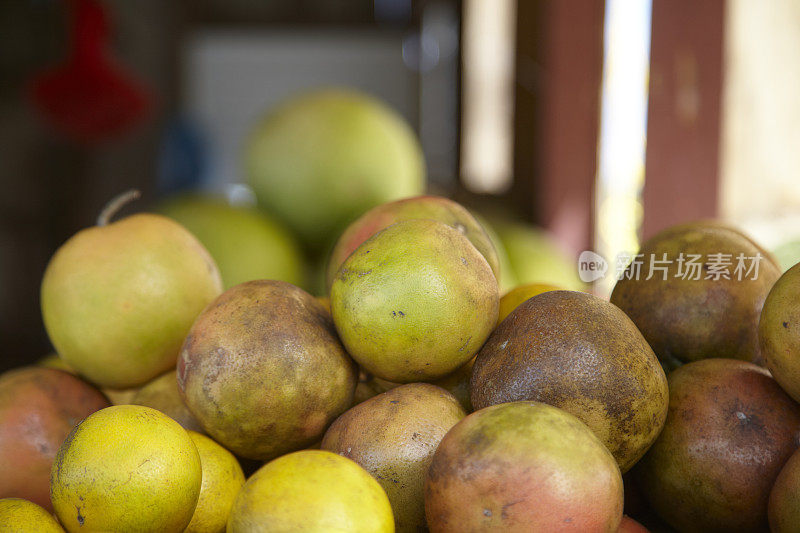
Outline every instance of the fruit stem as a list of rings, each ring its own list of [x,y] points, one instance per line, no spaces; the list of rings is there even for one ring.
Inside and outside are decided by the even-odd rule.
[[[97,221],[97,226],[104,226],[108,224],[110,220],[123,206],[136,199],[140,198],[141,192],[137,189],[130,189],[118,195],[110,200],[104,207],[98,216]]]

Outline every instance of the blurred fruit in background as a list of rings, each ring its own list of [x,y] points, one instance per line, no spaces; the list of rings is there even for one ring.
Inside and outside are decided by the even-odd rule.
[[[262,207],[286,223],[313,250],[317,250],[341,231],[347,224],[370,208],[387,201],[421,194],[425,188],[425,165],[421,148],[414,132],[398,114],[377,99],[351,90],[329,89],[312,92],[296,97],[269,111],[251,132],[244,155],[247,179]]]
[[[485,217],[471,209],[471,213],[480,224],[490,239],[494,247],[500,271],[499,284],[499,289],[501,296],[519,284],[517,277],[512,266],[505,247],[500,237],[490,222]]]
[[[792,240],[785,242],[774,249],[773,254],[784,272],[796,264],[800,262],[800,237]]]
[[[515,284],[542,283],[554,285],[573,290],[586,290],[587,286],[578,277],[576,260],[562,250],[551,235],[541,228],[524,223],[492,220],[490,224],[494,229],[507,255]]]
[[[158,207],[158,211],[180,223],[199,239],[214,259],[220,271],[224,287],[229,288],[240,283],[257,279],[271,279],[283,281],[306,288],[306,275],[304,261],[299,247],[291,233],[265,213],[250,207],[232,205],[222,198],[194,195],[183,195],[169,199]]]

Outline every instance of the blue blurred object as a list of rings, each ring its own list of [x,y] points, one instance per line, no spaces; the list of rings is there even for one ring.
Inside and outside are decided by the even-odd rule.
[[[199,188],[203,184],[207,168],[206,143],[200,130],[192,121],[183,116],[177,115],[168,122],[164,130],[160,150],[157,171],[157,189],[160,194],[166,195],[186,190]]]

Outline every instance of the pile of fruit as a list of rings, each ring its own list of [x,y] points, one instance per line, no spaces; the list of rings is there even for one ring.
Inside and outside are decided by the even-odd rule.
[[[442,197],[417,196],[380,203],[349,224],[333,246],[325,273],[326,297],[316,297],[286,281],[256,279],[224,284],[213,256],[186,227],[160,214],[137,214],[113,222],[115,201],[97,224],[71,237],[51,259],[41,285],[42,319],[59,358],[0,375],[0,531],[329,532],[553,532],[724,531],[800,531],[800,264],[782,274],[772,256],[740,231],[714,221],[671,227],[645,242],[617,283],[610,300],[547,283],[520,285],[501,296],[502,259],[484,226],[465,207]],[[322,239],[314,225],[307,225],[308,238]]]

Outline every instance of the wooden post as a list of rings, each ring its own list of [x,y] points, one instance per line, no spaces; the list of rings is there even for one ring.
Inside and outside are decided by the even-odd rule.
[[[578,1],[519,1],[518,6],[518,39],[515,127],[515,178],[514,197],[520,210],[535,222],[551,230],[570,251],[577,252],[591,247],[593,234],[595,182],[596,178],[602,72],[604,0]]]
[[[653,0],[651,62],[645,180],[643,196],[644,217],[642,233],[645,238],[666,227],[680,222],[716,216],[718,208],[719,159],[723,49],[724,0]]]

